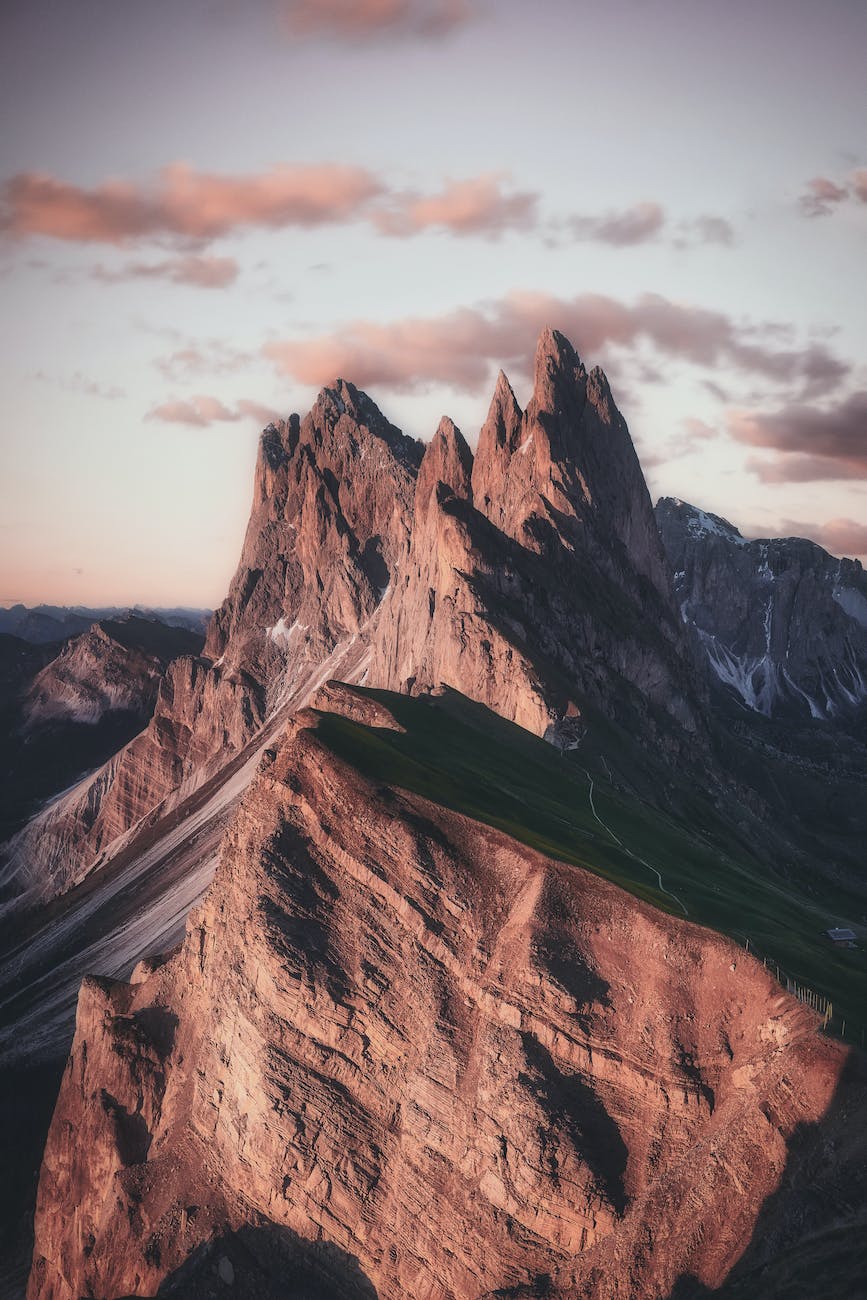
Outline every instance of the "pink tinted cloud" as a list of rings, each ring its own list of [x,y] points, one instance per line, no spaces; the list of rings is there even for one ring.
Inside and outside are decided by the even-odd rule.
[[[229,408],[218,399],[208,395],[199,395],[186,399],[172,399],[154,407],[149,411],[146,418],[169,423],[177,423],[204,428],[214,422],[231,422],[240,418],[238,412]]]
[[[279,228],[289,226],[311,227],[355,219],[369,202],[383,192],[382,183],[365,168],[332,164],[278,166],[259,174],[235,175],[201,172],[177,162],[163,169],[154,184],[144,187],[121,181],[108,181],[91,188],[80,187],[40,173],[19,173],[0,184],[0,229],[17,236],[42,235],[73,242],[98,242],[121,245],[145,238],[166,238],[201,242],[247,227]]]
[[[434,382],[477,393],[487,385],[492,366],[502,364],[521,377],[529,375],[537,332],[546,324],[556,325],[589,357],[610,345],[629,349],[648,341],[661,355],[711,369],[724,363],[746,372],[817,391],[837,383],[849,368],[820,345],[783,349],[768,344],[761,327],[741,328],[725,314],[675,302],[660,295],[644,294],[631,305],[605,295],[583,294],[567,299],[540,293],[512,293],[487,305],[456,310],[440,316],[409,318],[386,324],[356,319],[334,332],[310,338],[267,343],[263,352],[281,371],[306,384],[322,385],[341,373],[361,385],[381,384],[406,391],[423,389]]]
[[[503,190],[503,177],[498,174],[485,174],[474,178],[448,182],[440,193],[427,196],[412,193],[395,196],[391,204],[374,212],[373,221],[382,233],[404,238],[430,228],[445,229],[456,235],[483,235],[495,237],[509,229],[526,230],[535,226],[539,195],[529,191],[508,192]]]
[[[809,217],[827,216],[834,208],[848,197],[848,188],[839,185],[827,177],[817,176],[808,181],[804,192],[799,199],[801,210]]]
[[[254,354],[235,347],[219,339],[209,339],[197,343],[186,341],[172,352],[156,358],[153,365],[169,380],[187,379],[195,373],[219,374],[236,372],[249,366],[254,361]]]
[[[207,427],[215,423],[236,422],[247,416],[262,425],[269,423],[277,417],[273,409],[262,404],[245,398],[240,399],[231,407],[211,395],[202,394],[186,399],[172,399],[154,407],[147,413],[147,419],[196,427]]]
[[[867,557],[867,524],[845,518],[835,518],[822,523],[814,523],[785,519],[780,522],[780,534],[785,536],[808,537],[836,556]]]
[[[174,283],[204,288],[223,288],[236,281],[240,269],[237,261],[230,257],[199,256],[191,254],[155,262],[130,262],[116,270],[109,270],[101,266],[95,267],[92,273],[94,279],[113,283],[132,278],[163,279]]]
[[[851,199],[863,203],[867,203],[867,168],[857,168],[843,182],[839,183],[827,177],[819,176],[808,181],[805,191],[799,198],[800,209],[809,217],[827,216],[838,207]]]
[[[467,21],[470,16],[469,0],[284,0],[283,12],[285,24],[290,34],[300,38],[324,36],[350,41],[383,37],[443,37]]]
[[[859,390],[824,408],[794,403],[770,413],[729,412],[728,430],[737,441],[776,452],[772,458],[752,458],[747,466],[766,482],[812,481],[822,479],[867,478],[867,390]]]

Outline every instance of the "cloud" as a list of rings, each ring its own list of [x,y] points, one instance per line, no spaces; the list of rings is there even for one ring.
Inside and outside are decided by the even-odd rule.
[[[133,278],[164,279],[174,283],[205,288],[225,288],[237,279],[240,269],[236,259],[228,257],[196,256],[190,255],[166,259],[159,262],[129,262],[115,271],[99,265],[92,270],[92,278],[109,283],[113,283]]]
[[[557,325],[586,356],[594,357],[607,347],[631,349],[648,342],[665,358],[682,360],[711,370],[723,364],[811,392],[826,391],[848,373],[849,367],[815,342],[801,349],[770,346],[774,326],[740,326],[723,313],[675,302],[660,295],[644,294],[631,304],[604,295],[584,293],[568,299],[540,293],[515,292],[485,305],[459,309],[437,316],[408,318],[385,324],[368,320],[354,320],[330,334],[267,343],[262,351],[281,372],[314,387],[342,374],[362,385],[382,385],[404,391],[420,390],[439,382],[476,394],[486,388],[493,366],[502,365],[521,378],[530,374],[536,337],[543,325]]]
[[[770,413],[729,412],[728,430],[736,440],[753,446],[772,450],[778,454],[772,458],[753,458],[747,466],[764,481],[777,483],[831,479],[867,478],[867,390],[859,390],[824,408],[794,403]]]
[[[780,524],[780,536],[806,537],[811,539],[834,555],[861,557],[867,556],[867,525],[847,518],[836,518],[822,524],[783,519]]]
[[[0,184],[0,229],[15,236],[42,235],[73,242],[96,242],[121,246],[137,240],[167,238],[200,243],[245,227],[279,228],[288,226],[311,227],[354,219],[383,189],[382,183],[365,168],[332,164],[278,166],[259,174],[235,175],[198,172],[182,162],[164,167],[151,187],[140,187],[124,181],[107,181],[88,190],[40,173],[18,173]]]
[[[673,242],[677,248],[686,248],[698,245],[711,245],[730,247],[734,245],[736,236],[734,226],[725,218],[709,214],[703,214],[698,217],[678,222],[677,233]]]
[[[694,416],[690,415],[682,423],[682,435],[687,443],[702,442],[710,442],[715,438],[719,438],[719,429],[715,429],[710,425]]]
[[[211,339],[196,343],[186,340],[183,345],[167,355],[156,358],[153,364],[167,379],[174,380],[187,377],[196,373],[231,373],[249,366],[254,359],[254,354],[235,347],[219,339]],[[173,335],[177,342],[181,340],[181,336]]]
[[[406,237],[437,227],[453,234],[496,237],[507,229],[528,230],[537,224],[538,193],[507,190],[503,174],[491,173],[449,182],[436,194],[391,190],[377,175],[363,168],[333,164],[278,166],[260,174],[233,175],[198,172],[177,162],[163,169],[152,184],[109,181],[91,188],[79,187],[39,173],[20,173],[0,183],[0,229],[13,237],[45,236],[65,241],[125,246],[152,240],[195,249],[214,239],[247,228],[311,227],[365,220],[386,236]],[[221,287],[235,279],[239,269],[233,259],[189,255],[151,263],[133,262],[118,272],[97,268],[96,276],[110,281],[132,275],[157,277],[207,287]]]
[[[171,399],[152,408],[146,415],[147,419],[196,427],[207,427],[215,423],[236,422],[249,416],[262,425],[269,423],[277,417],[273,409],[248,399],[240,399],[231,407],[211,395],[199,394],[186,399]]]
[[[380,37],[438,38],[445,36],[467,21],[471,15],[468,0],[284,0],[283,15],[287,30],[297,38],[328,36],[349,42]]]
[[[35,378],[42,382],[54,385],[67,392],[109,400],[117,400],[126,396],[125,390],[117,386],[105,384],[97,380],[85,376],[80,370],[69,376],[53,376],[40,369],[35,373]]]
[[[262,427],[282,417],[274,408],[249,399],[242,398],[237,401],[236,406],[240,416],[250,416],[256,423]]]
[[[840,203],[848,197],[848,189],[837,184],[828,178],[817,176],[807,182],[805,191],[799,198],[799,202],[802,212],[809,217],[816,217],[828,215]]]
[[[435,193],[395,189],[367,168],[329,163],[274,166],[266,171],[244,175],[201,172],[181,162],[166,166],[149,182],[110,180],[87,188],[42,173],[22,172],[0,181],[0,231],[17,238],[41,236],[68,242],[127,247],[151,242],[179,249],[181,255],[150,262],[136,260],[118,269],[94,268],[94,277],[110,282],[131,277],[156,278],[208,288],[224,287],[235,280],[240,270],[232,257],[205,257],[201,251],[210,241],[247,229],[308,228],[365,221],[385,237],[408,238],[430,230],[495,239],[505,232],[538,230],[541,195],[537,191],[509,188],[507,174],[494,172],[448,181]],[[649,201],[599,215],[578,214],[546,223],[547,241],[556,246],[564,239],[596,242],[622,249],[656,240],[667,227],[666,213],[659,203]],[[733,227],[723,218],[706,214],[679,223],[672,236],[675,247],[732,243]]]
[[[707,443],[716,439],[719,435],[719,430],[709,425],[704,421],[696,417],[686,417],[681,422],[680,429],[668,437],[662,446],[657,447],[647,455],[639,448],[639,453],[642,466],[646,470],[700,451]],[[620,387],[618,383],[618,405],[620,394]]]
[[[854,169],[844,183],[838,183],[831,179],[823,176],[814,177],[807,184],[804,192],[798,199],[802,212],[809,217],[818,217],[830,215],[837,207],[851,199],[867,204],[867,168]]]
[[[551,223],[552,236],[550,242],[559,247],[558,233],[563,232],[573,240],[601,243],[620,248],[645,244],[656,241],[670,229],[671,242],[675,248],[684,249],[710,244],[730,247],[735,241],[734,226],[725,218],[710,214],[681,220],[672,228],[664,208],[656,201],[644,201],[620,210],[611,210],[603,214],[574,214],[568,218]]]
[[[566,228],[576,240],[600,242],[619,247],[645,243],[656,238],[664,226],[666,219],[664,209],[656,202],[642,202],[621,211],[611,211],[601,216],[575,215],[566,220]]]
[[[448,182],[439,193],[427,196],[411,193],[395,196],[390,205],[372,214],[374,223],[383,234],[400,237],[407,237],[429,228],[445,229],[456,235],[484,235],[495,238],[508,229],[526,230],[535,227],[539,195],[528,191],[504,193],[502,189],[503,176],[497,174],[484,174],[474,178]]]

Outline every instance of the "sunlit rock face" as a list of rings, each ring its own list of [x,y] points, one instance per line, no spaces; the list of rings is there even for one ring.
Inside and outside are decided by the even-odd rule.
[[[395,429],[367,396],[342,379],[322,390],[309,415],[269,426],[262,435],[250,519],[239,565],[226,599],[212,617],[203,654],[177,658],[161,682],[152,722],[120,754],[30,824],[11,847],[6,875],[33,899],[61,894],[119,851],[131,831],[166,815],[258,737],[265,739],[329,677],[417,693],[449,685],[559,745],[572,744],[586,701],[600,707],[661,749],[683,751],[700,727],[693,672],[643,477],[627,430],[601,371],[586,372],[569,342],[547,329],[538,342],[533,395],[524,413],[501,373],[475,457],[454,424],[445,418],[428,447]]]
[[[845,1075],[846,1050],[816,1033],[816,1020],[731,941],[656,911],[601,880],[546,858],[491,829],[398,790],[375,784],[334,756],[317,732],[319,713],[303,710],[267,756],[223,845],[216,879],[174,955],[140,965],[129,984],[88,980],[81,991],[75,1037],[48,1140],[40,1185],[30,1299],[166,1294],[239,1295],[422,1296],[467,1300],[490,1296],[660,1297],[691,1277],[696,1286],[717,1287],[749,1247],[762,1215],[762,1249],[773,1250],[842,1185],[856,1196],[863,1156],[864,1079]],[[397,725],[384,707],[341,686],[317,696],[316,705],[381,728]]]
[[[854,725],[867,718],[867,577],[859,561],[835,558],[807,539],[791,538],[748,541],[730,523],[681,501],[663,497],[656,506],[656,518],[674,575],[675,590],[685,622],[694,629],[713,680],[752,710],[769,717],[807,721],[811,719]]]

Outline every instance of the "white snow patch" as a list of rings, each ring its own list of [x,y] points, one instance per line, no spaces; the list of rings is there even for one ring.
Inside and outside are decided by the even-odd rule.
[[[718,520],[697,507],[690,507],[692,513],[687,524],[687,529],[691,536],[696,537],[708,535],[715,535],[740,545],[747,545],[746,541],[733,526]],[[683,505],[684,503],[676,501],[676,505]]]
[[[698,633],[705,647],[711,667],[720,681],[732,688],[749,708],[770,717],[773,703],[779,691],[776,666],[768,653],[762,656],[739,656],[711,634],[697,628]],[[766,635],[769,635],[769,622],[766,614]]]
[[[531,432],[525,439],[518,449],[519,454],[525,455],[533,442],[533,435]]]
[[[288,641],[296,631],[306,631],[308,626],[302,624],[296,619],[291,626],[287,627],[284,618],[281,616],[277,623],[271,627],[266,627],[265,632],[269,639],[275,642]]]

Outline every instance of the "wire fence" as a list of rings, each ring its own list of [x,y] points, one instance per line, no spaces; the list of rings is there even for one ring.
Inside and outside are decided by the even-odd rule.
[[[777,982],[791,995],[815,1012],[821,1019],[821,1028],[827,1031],[834,1018],[833,1001],[823,993],[804,984],[787,974],[775,960],[761,955],[756,949],[749,938],[745,936],[744,943],[745,950],[763,963],[764,967],[775,975]],[[845,1018],[839,1017],[833,1028],[843,1038],[847,1038]],[[864,1048],[864,1029],[859,1029],[860,1043]],[[849,1039],[853,1038],[850,1025]]]

